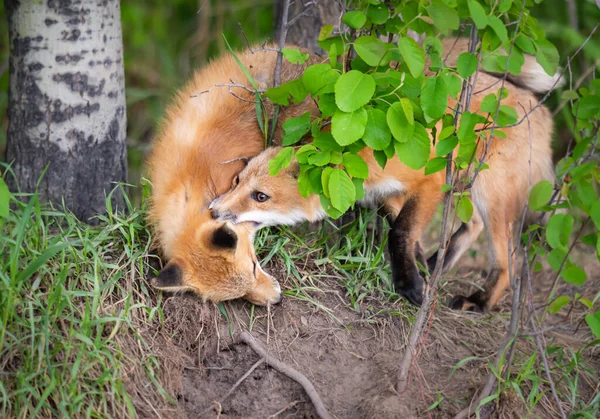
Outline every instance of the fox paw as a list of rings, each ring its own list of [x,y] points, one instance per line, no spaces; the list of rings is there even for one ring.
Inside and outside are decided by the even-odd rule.
[[[467,297],[460,295],[453,297],[449,304],[449,307],[454,310],[469,311],[479,313],[483,313],[487,312],[486,304],[473,296]]]

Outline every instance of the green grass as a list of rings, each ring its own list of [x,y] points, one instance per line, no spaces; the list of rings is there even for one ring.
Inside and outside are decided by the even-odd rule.
[[[149,360],[131,359],[131,350],[126,354],[121,346],[125,336],[136,336],[142,349],[145,343],[136,328],[141,322],[152,322],[160,311],[141,277],[147,270],[149,233],[144,221],[144,209],[129,208],[129,215],[125,216],[110,213],[100,219],[100,227],[92,227],[78,221],[71,215],[40,204],[35,195],[21,195],[12,199],[13,209],[1,228],[0,247],[0,416],[25,418],[44,417],[134,417],[134,405],[126,389],[124,378],[135,364]]]

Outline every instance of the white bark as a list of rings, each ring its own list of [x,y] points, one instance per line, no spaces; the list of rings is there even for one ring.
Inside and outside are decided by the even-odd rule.
[[[123,59],[119,0],[5,0],[11,45],[7,161],[14,161],[13,166],[21,190],[33,191],[40,176],[48,164],[48,169],[41,182],[39,189],[41,199],[61,203],[63,198],[70,209],[82,219],[104,212],[106,195],[114,188],[114,181],[126,181],[126,125]]]

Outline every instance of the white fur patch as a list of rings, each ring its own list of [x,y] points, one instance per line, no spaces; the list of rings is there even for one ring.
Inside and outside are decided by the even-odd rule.
[[[278,225],[292,225],[300,223],[307,220],[307,214],[300,210],[295,210],[285,213],[281,213],[277,211],[262,211],[254,210],[256,211],[251,211],[241,214],[236,221],[236,223],[249,222],[258,223],[260,228]]]
[[[389,178],[372,185],[365,185],[365,197],[359,202],[363,205],[367,205],[380,204],[382,200],[390,196],[399,194],[405,191],[405,185],[396,179]]]

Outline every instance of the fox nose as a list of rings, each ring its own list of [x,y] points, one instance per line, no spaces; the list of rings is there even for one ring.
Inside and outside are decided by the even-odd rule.
[[[278,305],[283,301],[283,293],[281,293],[280,292],[278,301],[273,304]]]
[[[216,210],[212,210],[210,213],[212,219],[217,219],[219,218],[219,214]]]

